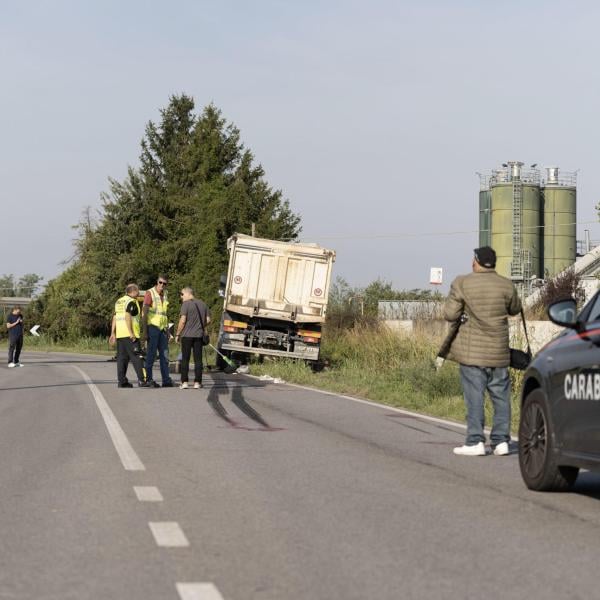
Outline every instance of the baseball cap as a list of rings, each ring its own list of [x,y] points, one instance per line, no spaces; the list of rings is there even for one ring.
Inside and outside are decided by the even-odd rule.
[[[479,248],[474,249],[474,253],[476,261],[482,266],[486,268],[494,268],[496,264],[496,253],[490,246],[484,246]]]

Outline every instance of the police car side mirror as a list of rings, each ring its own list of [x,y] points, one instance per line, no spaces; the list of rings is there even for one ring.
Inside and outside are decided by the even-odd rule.
[[[548,316],[552,322],[560,326],[571,328],[577,328],[578,324],[577,319],[577,308],[575,300],[571,298],[554,302],[548,307]]]

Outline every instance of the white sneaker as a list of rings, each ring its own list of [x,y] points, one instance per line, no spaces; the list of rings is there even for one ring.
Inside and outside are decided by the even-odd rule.
[[[201,383],[199,382],[195,382],[193,387],[195,388],[193,389],[199,389],[203,387]]]
[[[23,367],[23,364],[19,362],[18,362],[14,364],[16,365],[15,366],[19,367]]]
[[[502,442],[495,446],[494,451],[493,449],[493,454],[497,456],[505,456],[510,454],[510,451],[509,446],[507,442]]]
[[[8,362],[8,368],[13,368],[17,366],[14,362],[10,362],[9,364]]]
[[[182,382],[179,387],[181,389],[188,389],[188,383],[186,382]]]
[[[457,455],[470,456],[485,456],[486,452],[485,447],[483,442],[479,442],[478,444],[472,445],[464,445],[460,447],[455,447],[452,452]]]

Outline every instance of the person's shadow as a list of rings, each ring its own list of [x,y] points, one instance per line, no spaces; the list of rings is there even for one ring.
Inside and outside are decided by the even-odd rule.
[[[273,431],[278,430],[271,427],[258,411],[247,403],[243,395],[242,386],[238,385],[228,386],[225,381],[215,382],[210,390],[207,401],[215,413],[230,426],[239,429],[252,430]],[[222,403],[220,398],[223,396],[228,396],[231,390],[230,398],[233,404],[243,413],[262,427],[258,428],[251,428],[242,425],[236,421],[231,417]]]

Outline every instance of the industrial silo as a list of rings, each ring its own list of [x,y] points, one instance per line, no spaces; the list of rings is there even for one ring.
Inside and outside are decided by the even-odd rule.
[[[547,170],[547,179],[542,189],[544,230],[543,237],[543,272],[541,276],[551,278],[573,264],[576,258],[576,173],[564,173],[559,175],[559,168],[550,166]]]
[[[528,285],[533,276],[541,277],[541,210],[539,176],[539,171],[526,171],[522,169],[523,163],[514,161],[504,165],[505,169],[496,171],[496,176],[490,181],[491,235],[491,246],[495,249],[497,256],[496,272],[517,282],[521,281]]]

